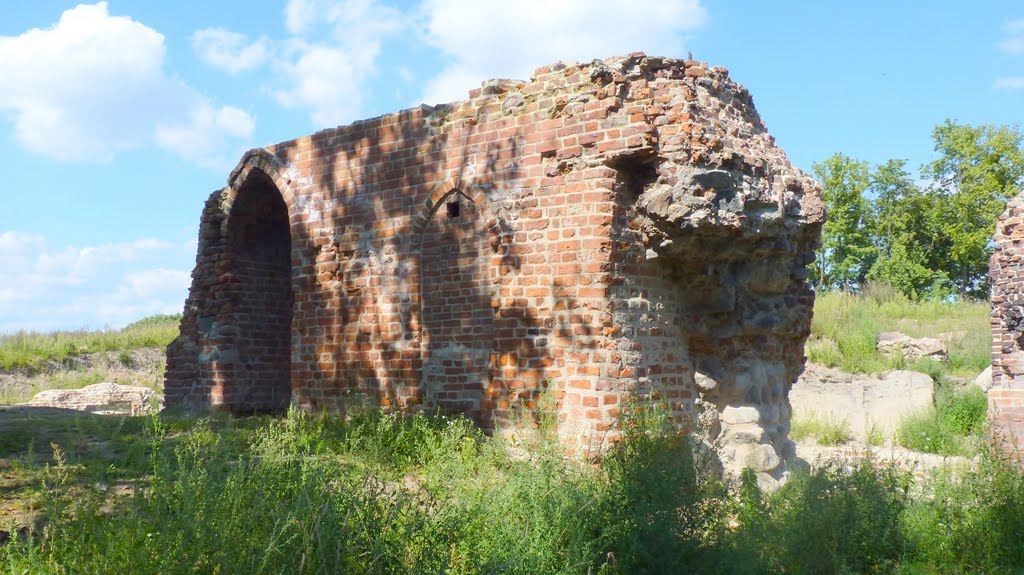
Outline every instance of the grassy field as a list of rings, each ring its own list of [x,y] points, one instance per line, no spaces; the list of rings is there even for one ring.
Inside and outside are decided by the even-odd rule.
[[[991,337],[988,320],[989,308],[987,302],[964,301],[954,302],[929,301],[913,302],[883,286],[876,286],[856,295],[834,292],[819,295],[816,300],[812,325],[812,337],[807,346],[807,355],[810,361],[854,373],[870,373],[896,368],[911,369],[931,374],[968,378],[976,376],[990,364]],[[913,337],[938,337],[943,333],[948,343],[949,359],[946,364],[924,359],[910,366],[897,357],[886,357],[876,351],[877,335],[885,331],[898,331]]]
[[[131,324],[120,330],[85,330],[42,333],[24,331],[12,334],[0,335],[0,369],[12,369],[16,368],[37,369],[50,361],[61,362],[75,355],[109,351],[124,351],[146,347],[164,347],[178,335],[178,327],[181,318],[180,314],[151,316]]]
[[[516,446],[485,436],[465,420],[362,412],[344,420],[291,413],[284,418],[174,415],[126,418],[0,407],[0,530],[14,534],[0,549],[0,569],[13,573],[380,573],[496,574],[763,573],[1015,573],[1024,567],[1024,474],[983,448],[970,473],[944,471],[921,482],[873,462],[792,472],[791,481],[777,494],[762,494],[752,473],[738,485],[726,485],[710,471],[714,466],[655,412],[643,412],[622,423],[627,435],[597,466],[566,459],[547,426],[529,444]],[[910,303],[878,291],[856,296],[829,294],[818,299],[809,351],[812,359],[856,372],[900,367],[873,352],[876,333],[891,330],[919,336],[954,330],[949,364],[920,364],[941,382],[936,408],[904,422],[900,443],[928,452],[959,453],[983,432],[984,395],[947,385],[951,375],[968,377],[987,365],[987,306],[983,304]],[[166,345],[176,334],[177,317],[157,317],[114,331],[14,335],[0,339],[0,362],[25,369],[86,352]],[[794,422],[794,431],[828,445],[847,441],[850,432],[837,421]],[[68,372],[73,385],[91,383],[89,372]]]
[[[1013,573],[1024,565],[1024,475],[994,456],[984,456],[972,474],[941,474],[916,487],[912,478],[870,463],[800,472],[776,495],[761,493],[752,474],[733,489],[714,479],[687,439],[673,433],[653,414],[629,422],[627,435],[597,467],[563,459],[556,444],[543,436],[524,451],[482,435],[467,421],[419,416],[407,418],[366,411],[346,421],[312,418],[295,412],[284,418],[156,417],[129,419],[33,414],[3,420],[0,439],[0,489],[6,524],[30,526],[0,548],[0,569],[16,574],[108,573],[169,574],[216,573],[526,574],[711,573]]]

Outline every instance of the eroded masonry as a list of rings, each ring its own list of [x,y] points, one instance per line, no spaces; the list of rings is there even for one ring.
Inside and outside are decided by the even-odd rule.
[[[197,262],[179,338],[169,346],[165,401],[172,406],[219,406],[238,412],[279,411],[289,407],[342,412],[356,403],[372,403],[386,408],[464,413],[491,430],[525,429],[535,422],[542,396],[552,398],[560,436],[570,452],[585,453],[617,438],[616,420],[626,406],[655,400],[669,405],[680,426],[699,433],[715,447],[726,468],[752,464],[766,480],[780,477],[790,457],[788,390],[802,369],[814,298],[804,279],[825,214],[816,182],[792,166],[763,126],[748,91],[730,80],[725,69],[700,63],[634,54],[591,63],[540,67],[531,81],[490,80],[461,103],[407,110],[251,151],[243,157],[224,188],[213,193],[203,210]]]
[[[990,324],[993,336],[992,357],[992,385],[988,392],[990,422],[993,435],[1007,451],[1020,455],[1024,450],[1024,193],[1009,202],[1005,211],[998,220],[993,240],[994,250],[990,262],[991,308]]]

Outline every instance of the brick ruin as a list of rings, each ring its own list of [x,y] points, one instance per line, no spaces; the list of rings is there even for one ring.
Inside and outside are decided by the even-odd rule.
[[[992,385],[988,392],[990,425],[993,435],[1008,452],[1020,454],[1024,449],[1024,262],[1024,193],[1010,201],[997,223],[994,238],[994,250],[990,262],[991,308],[990,323],[993,336],[992,355]]]
[[[618,438],[617,419],[624,406],[656,400],[670,406],[677,422],[713,446],[727,470],[752,464],[765,482],[781,478],[795,447],[788,439],[790,412],[787,392],[802,369],[813,304],[805,269],[818,245],[825,213],[816,182],[792,166],[767,132],[747,90],[732,81],[723,67],[636,54],[583,64],[557,64],[538,69],[531,81],[492,80],[471,91],[466,101],[433,107],[421,106],[248,152],[203,209],[196,267],[178,338],[169,346],[165,393],[168,406],[225,408],[235,412],[282,411],[289,406],[342,413],[358,402],[405,410],[437,410],[467,414],[487,429],[511,433],[535,426],[541,397],[553,397],[559,435],[570,453],[587,454]]]

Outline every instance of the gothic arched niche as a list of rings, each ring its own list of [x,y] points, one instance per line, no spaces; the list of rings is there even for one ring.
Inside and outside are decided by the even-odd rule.
[[[291,243],[288,210],[280,192],[268,175],[254,170],[238,190],[228,220],[230,282],[227,286],[231,302],[223,325],[230,326],[226,335],[233,337],[236,356],[231,376],[225,382],[223,404],[236,413],[268,412],[278,413],[287,409],[291,399],[290,345],[293,298],[291,280]]]
[[[490,273],[491,253],[490,234],[480,210],[470,198],[457,190],[451,190],[437,205],[422,232],[420,250],[423,367],[421,379],[427,407],[446,413],[463,413],[486,427],[491,425],[489,410],[484,409],[483,398],[491,380],[492,358],[494,347],[494,312],[491,305],[492,293]]]

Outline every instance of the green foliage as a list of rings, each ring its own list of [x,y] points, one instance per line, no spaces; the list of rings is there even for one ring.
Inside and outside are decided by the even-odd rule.
[[[948,469],[941,472],[926,486],[930,496],[913,501],[902,518],[902,529],[908,542],[907,563],[919,565],[925,572],[942,573],[1017,573],[1024,564],[1024,546],[1020,535],[1024,532],[1024,475],[1018,465],[991,451],[985,451],[971,469]]]
[[[939,387],[936,399],[936,406],[909,416],[902,421],[897,433],[898,442],[903,446],[914,450],[943,455],[973,455],[980,439],[976,437],[985,425],[987,413],[987,397],[985,393],[972,385],[961,389],[951,389],[947,383]]]
[[[876,254],[870,235],[870,208],[864,193],[869,184],[869,167],[866,163],[854,160],[841,154],[836,154],[821,163],[813,164],[812,171],[822,183],[823,196],[828,208],[828,217],[822,231],[822,246],[815,264],[814,282],[824,290],[837,289],[849,290],[862,282]]]
[[[949,427],[936,408],[929,408],[923,411],[906,416],[901,422],[897,430],[897,442],[902,446],[912,450],[948,456],[965,454],[965,448],[960,437]]]
[[[129,324],[123,328],[123,331],[143,330],[144,329],[158,327],[164,327],[170,324],[179,324],[182,318],[182,314],[157,314],[145,317]]]
[[[956,285],[961,296],[968,295],[982,297],[987,294],[988,259],[991,253],[991,242],[996,220],[1008,200],[1020,192],[1024,178],[1024,135],[1017,127],[984,125],[975,127],[948,121],[934,128],[932,135],[938,158],[923,168],[922,173],[931,180],[930,192],[938,198],[940,227],[944,241],[938,246],[937,255],[942,258],[945,270]]]
[[[971,385],[960,390],[948,391],[940,395],[938,408],[942,418],[954,432],[963,435],[980,432],[986,421],[988,405],[986,393],[979,388]]]
[[[621,440],[597,467],[564,458],[555,443],[524,454],[484,435],[465,420],[360,412],[347,421],[292,412],[285,418],[160,418],[32,417],[8,421],[0,440],[0,457],[20,464],[5,470],[21,474],[3,492],[29,495],[42,520],[25,540],[15,538],[0,548],[0,564],[6,572],[34,574],[91,573],[349,573],[672,574],[684,572],[729,573],[1010,573],[1024,564],[1024,477],[1020,469],[985,451],[969,471],[947,471],[914,487],[911,478],[871,460],[794,473],[777,494],[762,493],[755,471],[746,469],[733,495],[712,475],[691,442],[676,431],[666,409],[627,411]]]
[[[113,351],[125,351],[145,347],[166,347],[178,334],[180,315],[149,316],[120,330],[96,330],[60,331],[48,333],[27,332],[23,331],[14,334],[0,335],[0,369],[22,368],[35,369],[50,361],[62,362],[75,355],[86,353]]]
[[[821,291],[862,288],[864,280],[886,283],[911,299],[944,298],[953,293],[962,297],[983,297],[987,290],[987,271],[995,222],[1007,200],[1021,191],[1024,179],[1024,135],[1017,127],[963,125],[948,121],[934,128],[932,135],[938,159],[922,167],[921,173],[927,183],[923,188],[915,183],[903,160],[891,160],[874,167],[838,153],[812,169],[821,182],[828,213],[813,280]]]
[[[828,415],[822,416],[812,413],[805,416],[794,417],[791,426],[790,437],[798,442],[812,437],[820,446],[832,446],[841,445],[849,441],[852,437],[850,426],[847,420]]]
[[[767,573],[881,573],[893,571],[903,557],[904,537],[900,529],[900,518],[905,508],[908,479],[892,470],[864,461],[850,468],[831,463],[812,472],[796,473],[783,488],[760,507],[749,506],[740,514],[742,538],[737,539],[739,544],[748,548],[745,554],[758,553]],[[745,481],[741,492],[751,490],[751,485]]]

